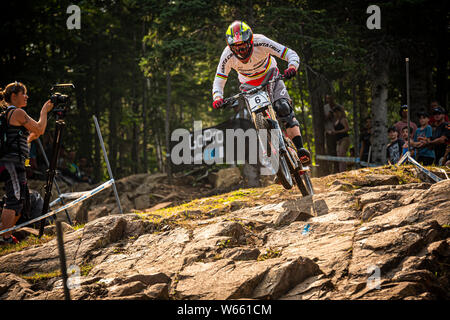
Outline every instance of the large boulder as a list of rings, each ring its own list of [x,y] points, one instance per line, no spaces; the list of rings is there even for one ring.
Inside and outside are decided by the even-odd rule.
[[[240,183],[242,178],[239,168],[235,167],[234,168],[230,168],[222,169],[217,172],[211,173],[208,177],[209,180],[212,185],[217,189],[227,189],[231,187]]]

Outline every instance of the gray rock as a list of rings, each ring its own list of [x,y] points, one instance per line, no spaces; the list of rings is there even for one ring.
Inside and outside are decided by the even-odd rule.
[[[192,208],[179,220],[168,217],[153,223],[145,216],[132,213],[120,215],[113,213],[117,208],[112,190],[107,190],[77,209],[77,218],[89,220],[84,227],[75,231],[67,228],[64,235],[67,264],[78,266],[82,272],[78,288],[71,290],[72,298],[77,300],[106,299],[369,299],[404,299],[409,300],[450,299],[450,287],[447,274],[450,255],[448,229],[450,222],[450,180],[432,184],[397,184],[391,176],[371,176],[366,174],[367,180],[360,189],[330,191],[303,198],[293,190],[278,192],[278,186],[268,186],[269,197],[256,196],[254,206],[244,205],[239,201],[215,214],[203,215],[198,208]],[[19,251],[4,252],[0,259],[0,299],[64,299],[60,277],[46,278],[45,274],[60,270],[56,238],[44,244],[28,247]],[[126,207],[134,206],[137,198],[147,196],[152,187],[165,179],[165,174],[154,177],[143,174],[122,179],[116,184]],[[380,272],[380,287],[375,289],[368,285],[371,267],[378,267]],[[42,273],[44,278],[32,284],[21,277]],[[339,181],[331,187],[343,186]],[[309,232],[303,232],[308,224]],[[45,230],[51,235],[51,227]],[[278,193],[271,195],[275,188]]]
[[[231,248],[233,249],[228,249],[223,252],[223,257],[231,259],[235,261],[242,260],[256,260],[260,254],[260,250],[256,248],[251,249],[243,248]]]

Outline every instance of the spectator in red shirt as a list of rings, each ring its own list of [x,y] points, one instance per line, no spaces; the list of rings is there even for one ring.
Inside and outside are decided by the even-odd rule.
[[[407,113],[408,109],[407,105],[402,105],[399,111],[400,117],[401,115],[401,120],[394,124],[395,128],[396,128],[397,132],[402,132],[403,128],[408,126],[407,119]],[[412,135],[414,135],[415,131],[417,130],[417,126],[414,122],[410,121],[410,126],[412,131]]]

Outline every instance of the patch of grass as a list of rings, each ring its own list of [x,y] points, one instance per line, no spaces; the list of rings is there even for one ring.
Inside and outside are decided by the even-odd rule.
[[[85,224],[77,224],[79,225],[74,225],[73,228],[75,231],[80,229],[84,228]]]
[[[257,259],[257,261],[262,261],[273,258],[279,257],[281,254],[281,250],[277,250],[272,248],[268,248],[265,253],[260,255]]]
[[[340,173],[323,178],[325,183],[328,187],[334,180],[338,179],[342,181],[343,183],[347,183],[351,185],[355,185],[355,182],[360,182],[365,180],[368,175],[380,174],[381,175],[393,175],[397,177],[399,184],[420,183],[421,181],[416,175],[415,171],[414,166],[410,165],[403,165],[398,167],[391,165],[384,165],[386,166],[373,167],[350,171]]]
[[[84,264],[86,265],[81,266],[80,271],[81,276],[87,276],[92,269],[93,269],[94,265],[88,264]]]
[[[30,276],[20,276],[24,279],[33,283],[34,284],[38,282],[43,281],[57,277],[61,277],[61,272],[60,270],[56,270],[48,273],[36,273]]]
[[[114,248],[112,253],[115,254],[121,254],[126,253],[126,249],[125,248],[121,248],[115,247],[117,248]]]
[[[223,249],[231,246],[231,240],[229,239],[225,239],[227,240],[222,240],[217,243],[216,245],[221,249]]]
[[[164,208],[147,213],[145,212],[136,212],[140,218],[157,224],[178,223],[189,220],[202,219],[213,216],[222,214],[227,211],[232,203],[238,201],[251,205],[256,198],[268,190],[257,188],[253,188],[251,189],[241,189],[224,194],[194,200],[177,206]],[[189,214],[194,211],[197,214]]]
[[[44,234],[40,239],[37,237],[33,235],[28,236],[27,238],[23,240],[16,244],[11,244],[0,246],[0,256],[3,256],[9,254],[9,253],[18,252],[30,247],[37,245],[41,245],[46,243],[50,241],[56,237],[53,234],[52,236]]]

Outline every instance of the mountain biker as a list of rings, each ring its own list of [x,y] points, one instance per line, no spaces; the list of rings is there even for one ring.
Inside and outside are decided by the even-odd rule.
[[[276,62],[275,56],[288,62],[288,67],[284,72],[284,78],[289,79],[295,76],[299,65],[299,57],[295,51],[284,46],[268,38],[261,34],[253,34],[252,30],[245,22],[239,21],[235,21],[227,27],[226,36],[227,46],[223,51],[217,69],[212,89],[213,99],[213,108],[216,109],[220,108],[224,102],[223,97],[223,90],[228,77],[229,72],[234,68],[237,72],[240,83],[255,86],[259,85],[268,77],[277,76],[279,73]],[[274,89],[269,92],[273,104],[273,108],[284,125],[286,129],[286,133],[293,142],[297,150],[299,158],[303,165],[309,165],[311,162],[311,155],[309,151],[303,147],[303,143],[299,127],[299,123],[295,117],[291,99],[282,80],[279,80],[275,85]]]

